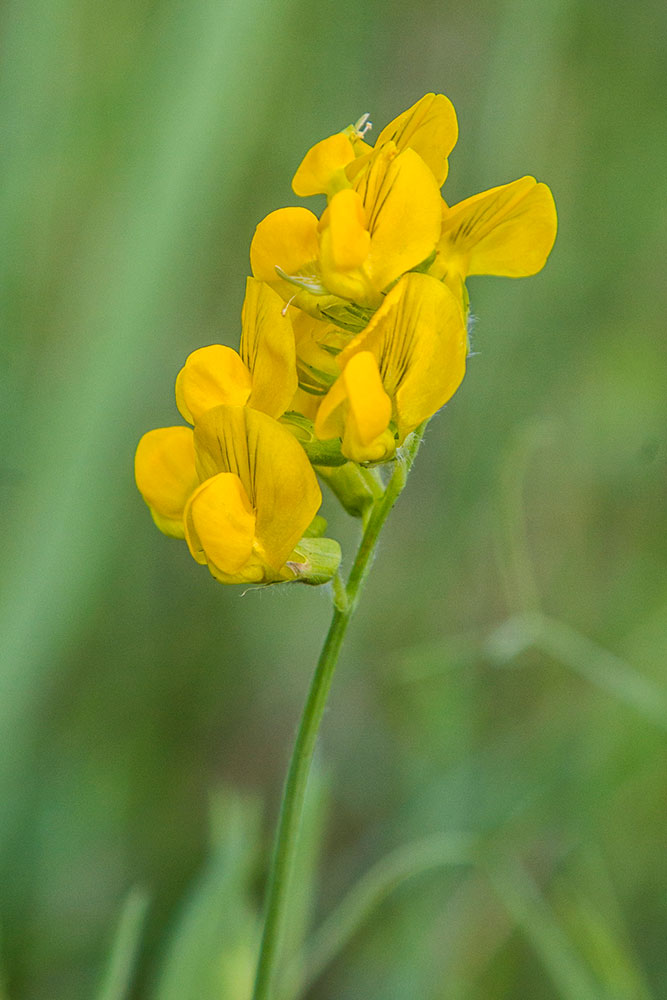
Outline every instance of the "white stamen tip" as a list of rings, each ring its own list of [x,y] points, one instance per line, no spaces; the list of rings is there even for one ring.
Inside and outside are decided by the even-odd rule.
[[[366,113],[354,124],[354,132],[358,137],[363,139],[367,132],[373,128],[372,122],[369,121],[370,113]]]

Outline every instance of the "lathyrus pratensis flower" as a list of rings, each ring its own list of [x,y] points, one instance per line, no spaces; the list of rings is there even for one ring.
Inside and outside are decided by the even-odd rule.
[[[185,538],[195,560],[208,565],[212,574],[222,582],[272,582],[292,580],[319,582],[330,577],[341,559],[338,544],[328,539],[303,539],[321,503],[321,493],[309,461],[294,436],[276,421],[291,403],[297,388],[294,336],[290,320],[284,315],[282,300],[267,286],[249,277],[242,315],[240,353],[222,345],[207,346],[190,355],[176,380],[176,399],[181,414],[196,427],[167,427],[148,432],[140,440],[135,459],[135,475],[138,486],[160,530],[173,537]]]
[[[175,392],[180,413],[193,427],[160,428],[143,436],[136,454],[136,480],[158,526],[164,533],[186,539],[192,555],[223,582],[325,581],[336,571],[341,554],[337,542],[317,537],[312,523],[322,499],[312,465],[325,477],[349,512],[362,514],[382,490],[382,478],[361,466],[390,461],[406,437],[450,399],[464,376],[467,349],[468,277],[479,273],[521,277],[541,270],[556,238],[556,213],[550,188],[528,176],[448,206],[439,194],[458,133],[455,111],[445,95],[427,94],[382,130],[374,146],[367,141],[367,117],[316,144],[306,154],[294,176],[293,189],[298,196],[325,195],[328,202],[320,217],[302,207],[286,208],[271,213],[258,226],[249,252],[254,277],[247,280],[239,352],[218,344],[192,352],[178,376]]]
[[[340,436],[342,452],[349,459],[360,463],[387,461],[411,431],[441,408],[454,394],[464,376],[467,348],[466,327],[460,302],[447,286],[427,275],[410,273],[401,278],[388,294],[366,328],[347,345],[337,359],[342,373],[320,405],[315,422],[315,434],[323,440]]]
[[[317,318],[328,318],[357,333],[370,313],[381,305],[383,294],[400,276],[431,257],[442,231],[439,189],[447,173],[447,156],[457,139],[456,117],[450,102],[442,95],[428,95],[399,117],[382,132],[375,147],[368,146],[351,127],[312,147],[294,176],[293,187],[299,196],[326,192],[329,204],[320,219],[304,208],[285,208],[272,213],[258,225],[251,247],[251,262],[254,275],[271,284],[283,297]],[[345,301],[359,307],[360,313],[345,307]]]
[[[207,566],[214,577],[222,583],[268,583],[297,580],[319,584],[332,576],[340,560],[339,544],[329,539],[304,537],[321,506],[321,492],[312,468],[301,446],[289,431],[268,415],[246,406],[219,405],[202,413],[193,430],[182,426],[156,429],[141,437],[134,465],[137,484],[160,530],[175,537],[185,538],[194,560]]]

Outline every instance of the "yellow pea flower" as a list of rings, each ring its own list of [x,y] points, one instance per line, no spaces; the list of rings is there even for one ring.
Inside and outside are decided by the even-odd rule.
[[[251,263],[254,276],[272,285],[284,298],[319,319],[328,317],[332,308],[346,300],[371,311],[380,306],[384,290],[405,272],[423,262],[435,249],[441,230],[441,201],[433,173],[418,154],[409,148],[399,151],[393,142],[386,142],[352,187],[335,192],[321,220],[303,208],[285,208],[272,213],[258,225],[251,247]],[[367,314],[355,329],[361,329],[369,319]]]
[[[450,207],[443,203],[442,231],[435,260],[428,272],[448,282],[454,287],[470,275],[487,274],[514,277],[530,276],[538,272],[544,265],[555,241],[557,226],[557,217],[553,197],[548,186],[528,175],[508,184],[490,189]]]
[[[456,390],[464,375],[467,344],[464,318],[460,302],[447,286],[427,275],[411,272],[402,278],[387,295],[365,330],[353,339],[338,357],[342,374],[321,403],[315,422],[315,433],[322,440],[340,436],[342,453],[352,461],[375,462],[388,459],[409,433],[446,403]]]
[[[299,557],[291,558],[293,551],[315,516],[321,503],[321,493],[314,473],[302,448],[289,431],[267,415],[249,408],[222,405],[204,413],[196,425],[194,435],[197,470],[202,484],[189,499],[184,512],[185,536],[192,555],[200,563],[207,564],[213,576],[225,583],[250,582],[269,582],[298,579]]]
[[[441,232],[441,200],[433,173],[419,154],[409,147],[401,151],[393,142],[385,142],[366,170],[354,183],[354,191],[361,200],[370,237],[368,254],[363,265],[371,285],[377,292],[382,292],[402,274],[423,262],[434,250]],[[327,273],[323,262],[323,274],[327,282]],[[329,274],[329,285],[334,276]]]
[[[295,344],[291,321],[285,313],[283,301],[268,285],[254,278],[248,278],[242,313],[242,330],[239,353],[224,345],[212,345],[197,350],[188,357],[176,380],[176,401],[182,416],[193,425],[208,409],[222,404],[248,406],[277,418],[288,408],[297,388]]]
[[[399,152],[409,148],[415,151],[430,168],[439,188],[444,183],[448,170],[448,157],[458,138],[458,126],[454,107],[444,95],[428,93],[387,125],[381,132],[373,147],[362,139],[368,125],[362,131],[359,127],[366,117],[361,122],[319,142],[309,150],[296,172],[292,182],[293,191],[300,197],[323,193],[330,197],[350,184],[387,142],[393,143]]]
[[[214,578],[224,583],[269,583],[281,581],[323,582],[334,574],[340,560],[339,544],[326,538],[304,538],[321,504],[321,494],[313,469],[294,436],[270,416],[247,407],[223,405],[204,411],[193,430],[188,427],[163,428],[146,433],[139,443],[135,460],[135,480],[159,528],[169,536],[185,538],[195,561],[208,566]]]

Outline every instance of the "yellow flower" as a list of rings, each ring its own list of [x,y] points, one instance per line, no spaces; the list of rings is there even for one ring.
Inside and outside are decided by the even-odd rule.
[[[195,561],[207,565],[213,576],[222,583],[266,583],[286,581],[322,582],[334,573],[341,555],[336,543],[328,539],[303,539],[321,504],[321,494],[314,472],[297,440],[273,418],[248,407],[221,405],[203,412],[193,431],[186,427],[165,428],[145,434],[139,444],[135,461],[136,481],[159,527],[167,533],[185,538]]]
[[[459,386],[465,372],[466,330],[460,302],[447,286],[427,275],[409,273],[404,276],[387,295],[365,330],[353,339],[337,359],[343,373],[321,403],[315,422],[315,433],[321,440],[340,437],[342,453],[352,461],[375,462],[388,459],[409,433],[446,403]]]
[[[441,232],[441,201],[433,174],[422,158],[411,147],[399,152],[394,142],[386,142],[354,182],[353,187],[334,194],[320,222],[320,264],[323,282],[329,291],[369,308],[377,308],[382,302],[382,293],[403,274],[424,261],[434,250]]]
[[[447,175],[447,158],[457,139],[458,130],[454,108],[444,95],[428,94],[393,121],[381,133],[374,148],[365,143],[355,125],[322,141],[309,150],[293,178],[293,189],[300,197],[326,192],[329,204],[320,219],[303,208],[285,208],[269,214],[258,226],[251,247],[252,274],[271,285],[283,298],[318,319],[330,319],[354,333],[361,329],[381,302],[383,293],[404,273],[423,263],[433,252],[440,235],[441,213],[438,189]],[[368,312],[357,316],[344,308],[347,301]]]
[[[435,249],[441,230],[441,201],[433,172],[411,147],[400,151],[393,142],[386,142],[350,187],[338,191],[332,196],[321,220],[303,208],[285,208],[272,213],[258,225],[251,247],[251,263],[254,276],[272,285],[283,298],[319,319],[335,317],[331,310],[346,300],[371,311],[381,305],[383,292],[404,273],[422,263]],[[368,314],[356,329],[364,326]]]
[[[297,388],[295,345],[291,321],[285,314],[283,301],[269,286],[253,278],[248,278],[242,314],[242,330],[239,353],[223,345],[212,345],[198,350],[189,355],[176,380],[176,401],[180,412],[187,421],[194,423],[209,409],[222,404],[248,406],[277,418],[288,408]]]
[[[544,265],[553,245],[557,229],[557,216],[552,194],[548,186],[527,176],[508,184],[490,189],[450,207],[443,203],[442,233],[438,244],[436,258],[428,273],[446,281],[454,287],[470,275],[487,274],[515,277],[529,276],[538,272]]]
[[[387,143],[393,143],[399,153],[408,147],[418,154],[432,171],[438,187],[444,183],[448,170],[447,158],[457,141],[458,129],[455,111],[450,101],[444,95],[429,93],[401,114],[382,130],[374,147],[363,141],[357,128],[352,126],[318,143],[309,150],[296,172],[292,182],[293,191],[300,197],[323,193],[331,197],[351,183]]]

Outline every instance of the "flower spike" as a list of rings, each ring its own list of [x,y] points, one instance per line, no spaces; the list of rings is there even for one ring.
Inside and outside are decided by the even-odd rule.
[[[387,477],[367,466],[392,462],[406,440],[454,395],[464,375],[467,355],[468,277],[479,273],[523,277],[541,270],[553,246],[558,221],[550,189],[529,175],[448,206],[438,190],[447,177],[449,156],[459,137],[453,104],[442,94],[428,93],[386,125],[371,144],[369,114],[309,148],[293,176],[293,189],[298,196],[326,195],[326,207],[320,216],[300,206],[277,209],[258,224],[249,250],[253,277],[247,278],[239,351],[217,343],[192,352],[176,379],[176,405],[193,428],[175,427],[148,432],[137,447],[136,481],[158,527],[167,534],[186,538],[192,555],[222,582],[274,582],[298,579],[317,584],[331,578],[340,557],[339,546],[311,526],[322,499],[313,468],[326,480],[349,514],[365,517],[384,491]]]

